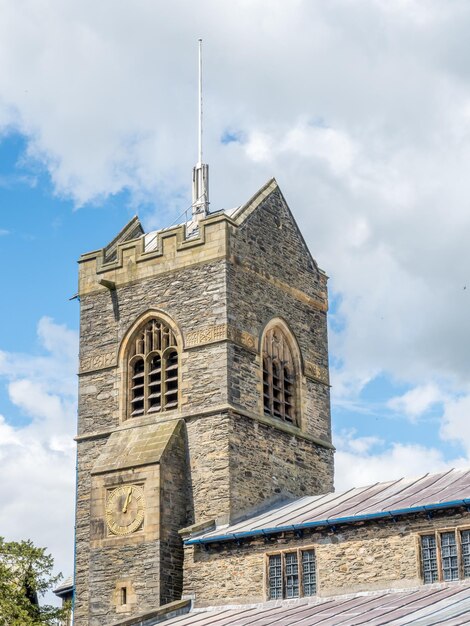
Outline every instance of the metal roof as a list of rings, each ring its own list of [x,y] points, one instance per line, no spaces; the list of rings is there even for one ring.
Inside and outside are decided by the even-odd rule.
[[[59,596],[61,596],[67,593],[69,593],[73,592],[74,587],[73,582],[73,577],[71,576],[67,578],[62,582],[60,584],[57,588],[53,590],[53,593]]]
[[[329,526],[390,517],[394,518],[412,513],[423,512],[460,506],[470,506],[470,470],[452,470],[437,474],[427,474],[418,478],[404,478],[393,481],[380,483],[360,488],[354,488],[344,492],[305,497],[276,506],[263,513],[228,526],[222,526],[211,531],[192,536],[185,541],[186,544],[209,543],[217,541],[228,541],[251,536],[270,534],[317,526]]]
[[[470,624],[470,583],[452,583],[447,585],[426,585],[417,590],[379,592],[331,598],[316,598],[271,602],[258,605],[201,609],[164,621],[165,626],[359,626],[365,625],[370,626],[434,626],[440,625],[455,626]]]

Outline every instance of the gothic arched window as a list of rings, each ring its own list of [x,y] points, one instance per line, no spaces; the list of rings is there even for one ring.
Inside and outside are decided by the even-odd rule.
[[[136,417],[177,408],[178,404],[178,380],[179,358],[178,347],[175,335],[168,325],[157,319],[152,319],[143,326],[129,343],[127,366],[128,364],[129,390],[128,417]]]
[[[293,356],[286,333],[280,326],[276,325],[267,330],[265,334],[262,349],[263,377],[263,405],[265,414],[285,421],[294,425],[300,425],[297,413],[297,373]]]

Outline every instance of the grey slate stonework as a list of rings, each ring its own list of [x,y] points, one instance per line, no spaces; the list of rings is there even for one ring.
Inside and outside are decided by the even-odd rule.
[[[130,611],[142,611],[179,598],[183,583],[182,545],[177,528],[211,519],[230,521],[246,511],[276,497],[321,493],[333,489],[333,448],[331,444],[326,317],[327,301],[326,278],[312,259],[277,186],[254,208],[247,207],[239,222],[226,216],[209,217],[201,227],[206,242],[183,247],[175,229],[174,248],[169,230],[162,258],[138,257],[141,241],[123,243],[122,261],[117,243],[116,264],[104,272],[98,262],[100,251],[81,258],[80,290],[81,308],[78,449],[77,550],[75,626],[105,626],[130,615],[118,613],[114,591],[119,580],[129,580],[135,603]],[[168,448],[161,459],[149,460],[150,465],[135,469],[152,485],[151,497],[159,501],[157,520],[148,513],[143,532],[111,540],[94,529],[103,507],[105,485],[90,473],[114,432],[144,424],[152,425],[167,419],[183,420],[178,443]],[[149,310],[162,311],[173,320],[180,332],[180,404],[177,411],[126,421],[123,406],[123,378],[118,356],[121,343],[136,320]],[[285,320],[299,344],[305,371],[302,377],[302,430],[263,416],[259,343],[265,324],[275,316]],[[124,481],[117,462],[105,477],[109,484]],[[114,292],[100,286],[100,278],[116,283]],[[306,371],[322,371],[323,379]]]

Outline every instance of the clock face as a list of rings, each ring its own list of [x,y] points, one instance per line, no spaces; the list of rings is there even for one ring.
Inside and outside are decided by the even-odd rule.
[[[126,535],[137,531],[143,523],[145,510],[145,503],[143,490],[141,486],[135,485],[122,485],[109,492],[107,496],[106,507],[106,520],[108,528],[113,535]]]

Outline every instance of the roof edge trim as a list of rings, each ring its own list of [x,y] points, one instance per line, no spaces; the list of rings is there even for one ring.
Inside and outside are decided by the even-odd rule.
[[[225,534],[209,537],[188,539],[184,541],[184,545],[207,544],[220,542],[235,541],[250,537],[271,535],[317,527],[330,527],[345,524],[352,524],[357,522],[368,521],[404,516],[415,513],[425,513],[437,510],[460,507],[470,507],[470,498],[464,499],[401,509],[379,512],[341,518],[327,519],[290,525]]]

